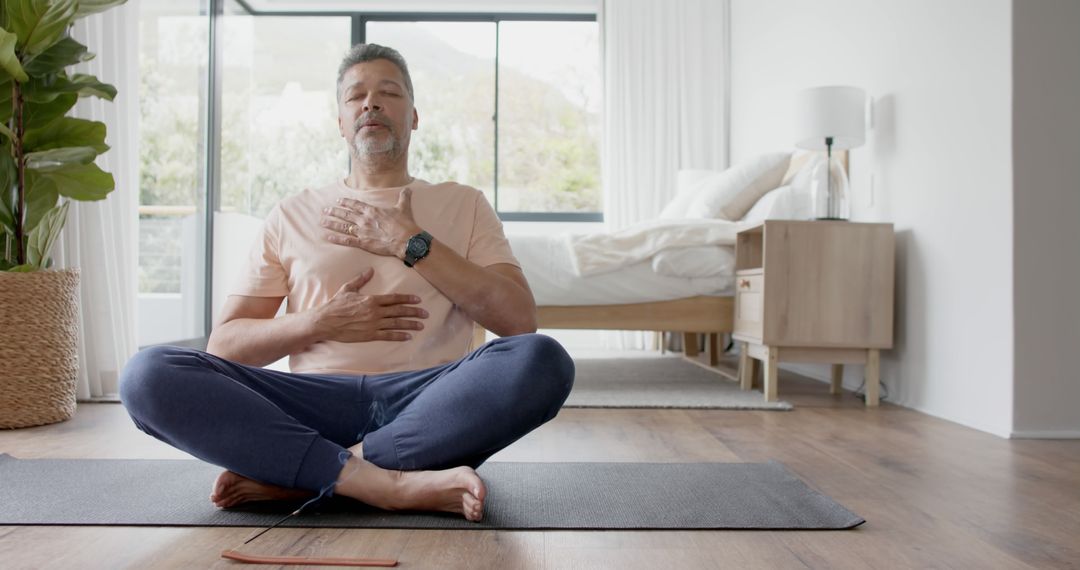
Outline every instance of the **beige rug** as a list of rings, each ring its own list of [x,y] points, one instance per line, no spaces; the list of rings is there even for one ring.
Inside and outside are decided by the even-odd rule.
[[[766,402],[760,390],[742,391],[735,381],[715,371],[688,361],[679,355],[637,357],[631,356],[600,358],[575,357],[576,372],[575,385],[564,407],[637,408],[695,408],[773,410],[789,410],[794,407],[786,401]]]

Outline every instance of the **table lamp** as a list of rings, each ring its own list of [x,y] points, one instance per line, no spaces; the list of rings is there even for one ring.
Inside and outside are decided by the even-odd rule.
[[[796,146],[803,149],[827,151],[827,160],[814,166],[810,179],[814,218],[821,220],[846,220],[850,218],[849,184],[845,170],[837,159],[832,156],[832,151],[849,149],[861,146],[865,140],[865,93],[862,89],[846,86],[826,86],[807,89],[798,92],[795,99]]]

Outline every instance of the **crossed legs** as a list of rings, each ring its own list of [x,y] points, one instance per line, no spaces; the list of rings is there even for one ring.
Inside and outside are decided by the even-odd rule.
[[[121,383],[121,400],[141,430],[197,457],[228,469],[215,483],[212,500],[223,508],[251,500],[342,494],[385,509],[447,510],[477,521],[482,514],[485,487],[473,469],[493,454],[555,416],[573,384],[573,364],[562,348],[550,338],[534,334],[496,339],[459,361],[426,370],[370,376],[321,376],[284,373],[239,365],[195,350],[159,346],[139,352],[126,367]]]

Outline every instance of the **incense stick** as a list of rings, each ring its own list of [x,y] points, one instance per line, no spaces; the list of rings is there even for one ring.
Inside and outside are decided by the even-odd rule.
[[[244,541],[243,544],[247,544],[272,529],[278,526],[287,520],[291,517],[299,514],[303,508],[303,505],[301,507],[279,520],[269,527],[266,528]]]

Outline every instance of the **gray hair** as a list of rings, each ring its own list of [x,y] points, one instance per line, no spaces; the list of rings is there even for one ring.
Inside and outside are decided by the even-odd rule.
[[[388,60],[399,68],[404,78],[405,86],[411,100],[415,101],[413,86],[406,62],[400,53],[392,48],[375,44],[355,44],[347,53],[339,66],[337,82],[337,92],[340,99],[342,81],[347,70],[360,63],[381,59]]]

